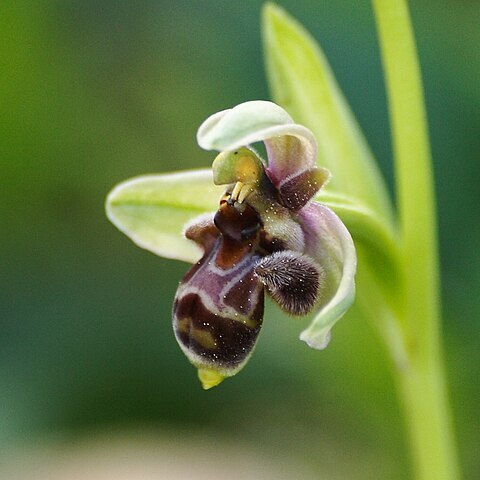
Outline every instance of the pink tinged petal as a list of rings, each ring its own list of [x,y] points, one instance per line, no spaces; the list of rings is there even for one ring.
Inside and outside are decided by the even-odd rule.
[[[313,201],[298,213],[297,217],[305,233],[305,253],[315,259],[324,271],[324,276],[318,311],[310,326],[301,333],[300,338],[313,348],[322,349],[326,347],[330,339],[330,330],[353,303],[355,292],[354,278],[356,270],[356,254],[354,244],[350,234],[337,215],[328,208]]]
[[[241,104],[231,109],[219,112],[207,118],[200,127],[197,134],[198,145],[207,150],[229,151],[261,141],[265,143],[268,156],[268,173],[274,185],[278,187],[285,178],[299,173],[311,168],[315,165],[317,152],[317,143],[311,131],[301,125],[295,124],[291,117],[280,107],[272,102],[264,101],[249,101]]]

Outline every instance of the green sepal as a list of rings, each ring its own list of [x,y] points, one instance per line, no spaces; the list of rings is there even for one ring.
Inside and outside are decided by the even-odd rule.
[[[111,222],[139,246],[163,257],[176,259],[192,263],[196,262],[201,257],[201,250],[196,244],[183,236],[183,228],[186,223],[201,214],[215,211],[224,188],[214,185],[211,170],[205,169],[155,175],[148,175],[128,180],[118,185],[109,193],[106,203],[106,213]]]

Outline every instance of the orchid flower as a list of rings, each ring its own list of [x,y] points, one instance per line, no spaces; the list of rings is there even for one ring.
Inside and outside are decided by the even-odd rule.
[[[310,326],[300,336],[311,348],[324,349],[328,343],[332,326],[350,306],[354,298],[354,278],[356,266],[355,248],[349,232],[334,212],[313,199],[330,177],[328,170],[316,166],[317,144],[311,131],[297,123],[278,105],[265,101],[250,101],[212,115],[200,126],[197,137],[199,145],[206,150],[217,150],[221,153],[214,159],[211,173],[205,170],[136,178],[119,185],[110,194],[107,201],[107,213],[111,221],[135,242],[144,248],[171,258],[196,261],[180,284],[174,301],[173,316],[175,334],[181,348],[196,368],[204,388],[212,387],[241,370],[250,356],[255,345],[263,319],[265,291],[288,315],[305,315],[316,309],[316,314]],[[218,204],[211,212],[186,218],[182,234],[196,246],[199,254],[190,256],[191,250],[182,251],[177,239],[164,238],[168,229],[160,226],[168,222],[168,210],[152,224],[146,225],[142,215],[130,215],[118,206],[127,197],[164,195],[179,186],[196,182],[203,183],[207,180],[222,188],[221,192],[214,188],[198,191],[198,202],[205,201],[206,196],[213,196],[206,204]],[[268,158],[264,161],[251,145],[263,141]]]

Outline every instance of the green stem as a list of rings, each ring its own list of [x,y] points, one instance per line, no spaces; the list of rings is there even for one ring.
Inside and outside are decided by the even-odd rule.
[[[440,334],[439,283],[435,204],[426,118],[420,72],[413,33],[407,4],[405,0],[372,0],[378,28],[388,96],[395,162],[397,195],[404,277],[403,302],[399,314],[406,337],[408,364],[403,368],[396,368],[398,390],[407,420],[417,480],[452,480],[460,478],[447,397]]]

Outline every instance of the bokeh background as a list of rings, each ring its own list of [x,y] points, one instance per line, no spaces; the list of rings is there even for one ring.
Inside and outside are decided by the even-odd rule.
[[[402,421],[384,353],[368,322],[353,310],[336,326],[330,347],[319,354],[296,339],[305,322],[286,318],[270,305],[256,353],[240,376],[207,393],[201,390],[193,370],[177,346],[171,330],[170,309],[176,286],[188,265],[159,258],[137,248],[105,219],[103,205],[107,192],[115,183],[135,175],[210,165],[213,154],[199,150],[194,140],[197,127],[209,114],[247,100],[269,98],[263,67],[260,34],[260,1],[69,0],[55,1],[1,0],[0,13],[0,478],[31,479],[191,479],[203,478],[408,479],[409,462]],[[480,235],[479,206],[480,98],[480,4],[473,0],[417,0],[411,4],[425,81],[437,186],[443,281],[444,329],[448,370],[462,462],[468,478],[475,478],[480,469],[478,411],[479,399]],[[319,39],[391,186],[392,168],[386,104],[374,23],[369,1],[284,0],[280,2]]]

